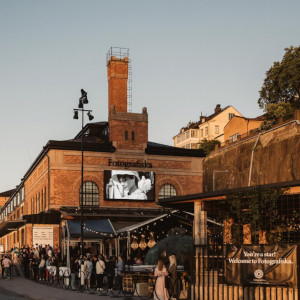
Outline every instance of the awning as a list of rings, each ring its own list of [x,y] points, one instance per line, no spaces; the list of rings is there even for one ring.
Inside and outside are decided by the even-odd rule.
[[[163,214],[159,216],[133,225],[122,228],[116,231],[117,234],[119,234],[131,232],[140,228],[144,226],[149,224],[154,223],[159,220],[161,221],[165,218],[172,217],[176,219],[182,219],[182,217],[178,214],[179,212],[178,210],[174,210],[170,212],[169,213]],[[190,219],[190,221],[194,219],[194,214],[189,212],[183,211],[181,212],[184,214],[189,216],[185,219]],[[207,218],[207,222],[215,224],[221,226],[223,226],[223,224],[215,222],[215,221],[209,218]]]
[[[94,240],[92,239],[97,240],[105,238],[110,238],[115,237],[115,231],[109,219],[106,219],[102,220],[84,220],[83,225],[84,223],[83,232],[83,238],[85,239]],[[76,239],[80,238],[81,234],[81,221],[79,220],[74,220],[70,221],[66,221],[66,237],[68,237],[72,239]]]
[[[9,232],[15,231],[19,229],[18,228],[24,225],[25,225],[26,221],[24,220],[18,220],[16,221],[5,221],[0,224],[0,236],[2,237]]]

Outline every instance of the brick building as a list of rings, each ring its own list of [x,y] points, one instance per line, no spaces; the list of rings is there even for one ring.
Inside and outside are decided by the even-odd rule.
[[[72,139],[63,141],[56,141],[50,140],[44,147],[24,176],[21,183],[0,210],[0,244],[4,245],[6,250],[25,244],[31,245],[39,240],[41,234],[45,234],[47,239],[55,245],[61,243],[65,233],[63,229],[67,222],[80,220],[80,197],[83,190],[84,220],[102,220],[109,219],[116,230],[162,214],[162,208],[157,205],[158,199],[172,196],[198,193],[202,193],[202,162],[203,152],[199,150],[193,150],[177,148],[148,141],[148,116],[147,109],[143,108],[141,113],[132,113],[127,110],[127,99],[128,57],[121,54],[114,56],[111,52],[107,60],[108,88],[108,100],[109,106],[108,121],[89,123]],[[142,196],[134,196],[125,188],[121,191],[124,180],[135,180],[136,188]],[[84,183],[81,187],[81,145],[83,145]],[[117,253],[113,243],[109,242],[110,247]]]

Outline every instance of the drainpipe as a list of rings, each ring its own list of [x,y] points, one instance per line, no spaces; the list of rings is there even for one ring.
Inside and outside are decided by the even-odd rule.
[[[261,133],[258,134],[260,135],[258,135],[254,146],[251,153],[250,167],[249,171],[249,175],[248,186],[252,185],[251,184],[251,179],[252,171],[253,161],[254,153],[256,149],[257,144],[261,135]]]
[[[48,153],[46,153],[46,154],[48,161],[48,209],[47,209],[49,213],[50,203],[50,159]]]

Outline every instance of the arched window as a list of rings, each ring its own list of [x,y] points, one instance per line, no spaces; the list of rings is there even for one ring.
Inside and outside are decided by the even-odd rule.
[[[83,205],[88,206],[98,206],[99,204],[99,191],[98,186],[93,182],[91,181],[87,181],[83,183]],[[81,200],[82,189],[80,189],[80,198]]]
[[[162,186],[159,190],[159,199],[169,198],[170,197],[175,196],[177,195],[176,190],[174,186],[169,184],[166,184]]]

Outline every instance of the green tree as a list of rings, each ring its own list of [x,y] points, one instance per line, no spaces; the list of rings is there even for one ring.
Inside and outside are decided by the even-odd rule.
[[[215,149],[215,145],[217,144],[219,145],[221,144],[220,141],[216,140],[209,140],[205,139],[199,143],[199,149],[203,149],[205,153],[205,154],[209,154],[211,151]]]
[[[274,103],[278,103],[282,102],[291,103],[294,108],[299,108],[300,106],[299,93],[300,95],[300,47],[295,47],[291,46],[291,47],[285,49],[285,53],[281,62],[274,62],[273,66],[266,72],[266,77],[263,84],[262,88],[259,92],[260,96],[258,100],[259,107],[266,109],[269,104]]]
[[[294,112],[294,109],[291,103],[279,102],[281,103],[272,103],[267,106],[265,110],[266,112],[266,118],[262,124],[260,125],[260,129],[265,130],[269,129],[273,126],[278,122],[279,118],[284,118],[290,115]]]

